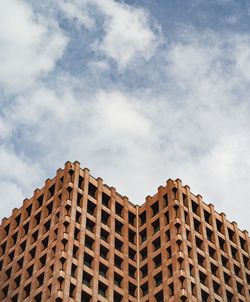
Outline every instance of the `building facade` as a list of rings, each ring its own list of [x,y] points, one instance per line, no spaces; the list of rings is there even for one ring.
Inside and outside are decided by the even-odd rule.
[[[48,179],[41,190],[37,189],[31,199],[26,199],[20,209],[14,209],[11,217],[3,219],[0,229],[0,301],[18,302],[23,301],[90,302],[175,302],[179,301],[250,302],[250,243],[248,232],[239,230],[236,223],[228,222],[224,214],[218,214],[212,205],[205,204],[200,195],[196,196],[191,193],[189,186],[183,186],[180,180],[168,180],[165,186],[160,186],[155,196],[147,196],[145,204],[138,206],[129,202],[128,198],[117,193],[115,189],[104,184],[102,178],[94,179],[87,168],[81,170],[79,162],[72,163],[67,162],[64,169],[59,169],[54,179]]]

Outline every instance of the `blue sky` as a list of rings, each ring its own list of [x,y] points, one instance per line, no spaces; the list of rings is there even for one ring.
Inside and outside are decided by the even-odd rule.
[[[33,0],[1,0],[0,5],[0,212],[0,218],[10,215],[12,208],[21,206],[23,199],[32,195],[35,188],[42,187],[45,179],[54,176],[57,169],[68,160],[81,162],[82,166],[90,168],[92,175],[102,177],[106,183],[117,188],[120,193],[128,196],[132,202],[141,204],[147,195],[156,193],[158,185],[163,185],[168,178],[180,178],[196,194],[201,194],[206,202],[215,204],[216,210],[225,212],[229,220],[238,221],[241,228],[250,229],[248,214],[250,210],[250,157],[249,153],[250,141],[250,102],[249,98],[250,76],[250,5],[248,1],[219,0],[203,1],[165,1],[64,0],[60,1],[46,0],[40,2]]]

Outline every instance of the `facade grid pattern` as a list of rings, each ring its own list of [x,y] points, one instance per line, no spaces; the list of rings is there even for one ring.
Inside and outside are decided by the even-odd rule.
[[[217,213],[213,205],[204,203],[201,196],[192,194],[188,186],[183,186],[180,180],[168,180],[165,187],[160,186],[155,196],[147,196],[144,204],[140,206],[132,204],[126,196],[121,196],[115,189],[104,184],[102,178],[94,179],[87,168],[81,170],[79,162],[67,162],[64,169],[59,169],[55,178],[46,180],[44,188],[35,190],[34,195],[31,199],[26,199],[20,209],[14,209],[10,218],[4,218],[0,227],[0,301],[7,302],[31,301],[38,302],[42,301],[123,302],[174,302],[179,301],[250,302],[250,242],[248,232],[239,230],[237,224],[228,222],[224,213]]]

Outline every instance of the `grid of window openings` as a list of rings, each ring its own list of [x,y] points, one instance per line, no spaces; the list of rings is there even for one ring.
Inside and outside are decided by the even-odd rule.
[[[91,176],[88,169],[81,169],[78,162],[73,163],[67,162],[63,170],[59,169],[55,178],[47,180],[43,189],[35,191],[33,198],[25,200],[21,209],[14,209],[11,217],[3,220],[0,229],[0,301],[32,301],[36,302],[43,301],[121,302],[210,301],[217,302],[234,301],[245,302],[250,301],[250,243],[248,233],[239,230],[236,223],[229,223],[224,214],[218,214],[212,205],[206,205],[200,196],[193,196],[188,186],[183,187],[180,180],[168,180],[165,187],[159,187],[156,195],[147,197],[144,205],[138,206],[129,202],[127,197],[121,196],[115,189],[104,184],[101,178],[96,179]]]

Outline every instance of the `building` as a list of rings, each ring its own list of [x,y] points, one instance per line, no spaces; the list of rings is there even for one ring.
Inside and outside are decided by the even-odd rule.
[[[102,178],[94,179],[86,168],[82,170],[78,162],[73,163],[67,162],[64,169],[59,169],[55,178],[46,180],[44,188],[35,190],[34,195],[31,199],[26,199],[20,209],[14,209],[11,217],[3,219],[0,229],[0,302],[38,301],[131,302],[174,302],[181,301],[250,302],[250,243],[247,231],[241,232],[235,223],[229,223],[224,214],[218,214],[212,205],[205,204],[200,195],[194,196],[187,185],[183,187],[180,180],[168,180],[165,187],[160,186],[155,196],[148,196],[145,203],[140,206],[130,203],[128,198],[117,193],[115,189],[104,184]]]

